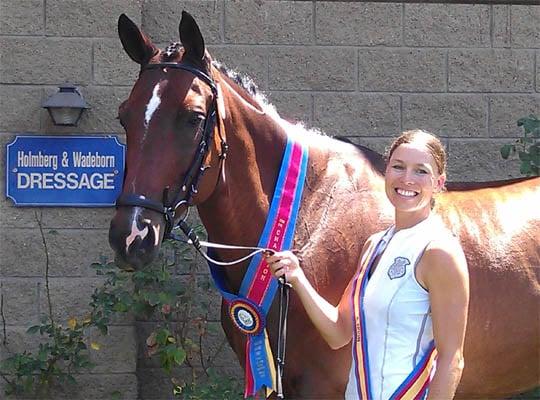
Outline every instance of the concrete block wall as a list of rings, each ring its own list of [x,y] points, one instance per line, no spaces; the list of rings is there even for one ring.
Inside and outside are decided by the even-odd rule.
[[[178,39],[178,25],[183,8],[192,13],[197,20],[213,57],[252,77],[284,117],[302,121],[331,135],[342,135],[380,151],[403,129],[425,128],[441,135],[449,152],[450,180],[479,180],[502,179],[518,176],[518,162],[501,160],[498,148],[520,136],[515,120],[530,113],[540,115],[540,6],[375,3],[304,1],[52,0],[0,0],[0,158],[5,161],[5,145],[17,134],[123,134],[116,118],[118,105],[127,97],[139,70],[122,50],[115,28],[120,13],[127,13],[160,47]],[[55,314],[60,320],[85,311],[92,290],[100,282],[88,266],[102,255],[111,256],[106,237],[112,209],[52,208],[15,208],[4,198],[0,199],[0,276],[9,348],[0,345],[0,359],[10,351],[31,348],[33,339],[25,336],[23,331],[45,312],[44,281],[45,256],[34,212],[41,214],[49,250],[51,282]],[[108,340],[114,351],[97,355],[101,365],[89,374],[81,377],[80,398],[106,398],[108,391],[120,390],[126,398],[146,398],[167,397],[168,390],[158,369],[137,350],[152,323],[127,320],[117,321]],[[55,127],[40,103],[66,81],[78,84],[90,106],[77,128]],[[234,361],[230,351],[226,351],[221,366]],[[5,170],[0,168],[0,188],[4,192]],[[74,395],[58,393],[58,398]],[[219,343],[222,336],[211,339]]]
[[[115,118],[118,105],[127,95],[136,73],[126,58],[117,64],[114,49],[117,41],[116,24],[119,13],[126,12],[140,22],[142,3],[130,0],[107,2],[100,1],[0,0],[0,157],[5,163],[5,145],[13,140],[16,134],[109,134],[121,131]],[[88,309],[92,291],[103,283],[89,266],[102,256],[111,257],[106,234],[113,209],[63,208],[15,208],[3,195],[0,204],[0,289],[3,301],[7,345],[0,345],[0,359],[24,350],[36,350],[37,336],[24,334],[27,328],[38,323],[41,316],[47,313],[45,278],[46,257],[35,213],[42,221],[44,234],[48,249],[51,300],[55,321],[65,324],[70,317],[82,317]],[[133,318],[116,318],[108,336],[95,338],[102,350],[90,352],[96,367],[88,373],[77,376],[78,386],[52,392],[52,399],[107,399],[117,390],[125,400],[138,398],[136,329]],[[92,109],[85,115],[77,128],[55,128],[40,103],[57,90],[57,85],[67,81],[78,84]],[[5,193],[5,167],[0,172],[1,191]],[[4,398],[2,380],[0,398]]]

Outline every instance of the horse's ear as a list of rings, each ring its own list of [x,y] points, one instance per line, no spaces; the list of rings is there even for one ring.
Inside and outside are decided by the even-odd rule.
[[[195,20],[190,14],[185,11],[182,11],[182,17],[179,26],[180,39],[185,51],[185,57],[186,57],[199,64],[202,62],[205,54],[205,46],[203,37]]]
[[[123,48],[130,57],[132,59],[139,64],[144,65],[155,55],[158,50],[156,46],[146,36],[137,26],[135,23],[124,14],[121,14],[118,20],[118,32]]]

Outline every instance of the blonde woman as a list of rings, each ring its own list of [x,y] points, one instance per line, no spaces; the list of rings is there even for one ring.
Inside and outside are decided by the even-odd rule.
[[[358,271],[345,290],[338,305],[334,306],[319,295],[305,277],[297,257],[289,250],[266,257],[275,277],[285,276],[301,300],[311,320],[331,347],[337,349],[353,341],[353,355],[345,399],[389,399],[410,398],[447,399],[453,398],[464,367],[463,348],[469,297],[469,286],[467,265],[460,243],[443,225],[432,210],[436,194],[444,189],[446,177],[446,154],[441,142],[432,134],[418,130],[406,132],[396,139],[389,150],[385,175],[385,193],[395,209],[395,223],[386,230],[372,235],[364,245]]]

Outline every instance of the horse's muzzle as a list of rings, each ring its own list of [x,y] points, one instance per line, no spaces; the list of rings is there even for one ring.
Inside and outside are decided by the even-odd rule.
[[[159,235],[160,229],[157,229],[151,224],[149,219],[142,218],[140,213],[134,214],[118,210],[111,222],[109,232],[109,243],[115,254],[115,260],[118,267],[124,270],[129,271],[139,270],[152,262],[158,256],[160,244],[162,239]]]

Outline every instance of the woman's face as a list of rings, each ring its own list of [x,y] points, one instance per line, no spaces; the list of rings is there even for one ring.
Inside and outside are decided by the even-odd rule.
[[[397,211],[406,212],[428,211],[431,207],[431,200],[436,192],[441,191],[444,186],[445,176],[439,174],[434,158],[426,147],[423,144],[411,143],[399,145],[394,151],[387,165],[385,177],[385,184],[386,194],[390,201]]]

